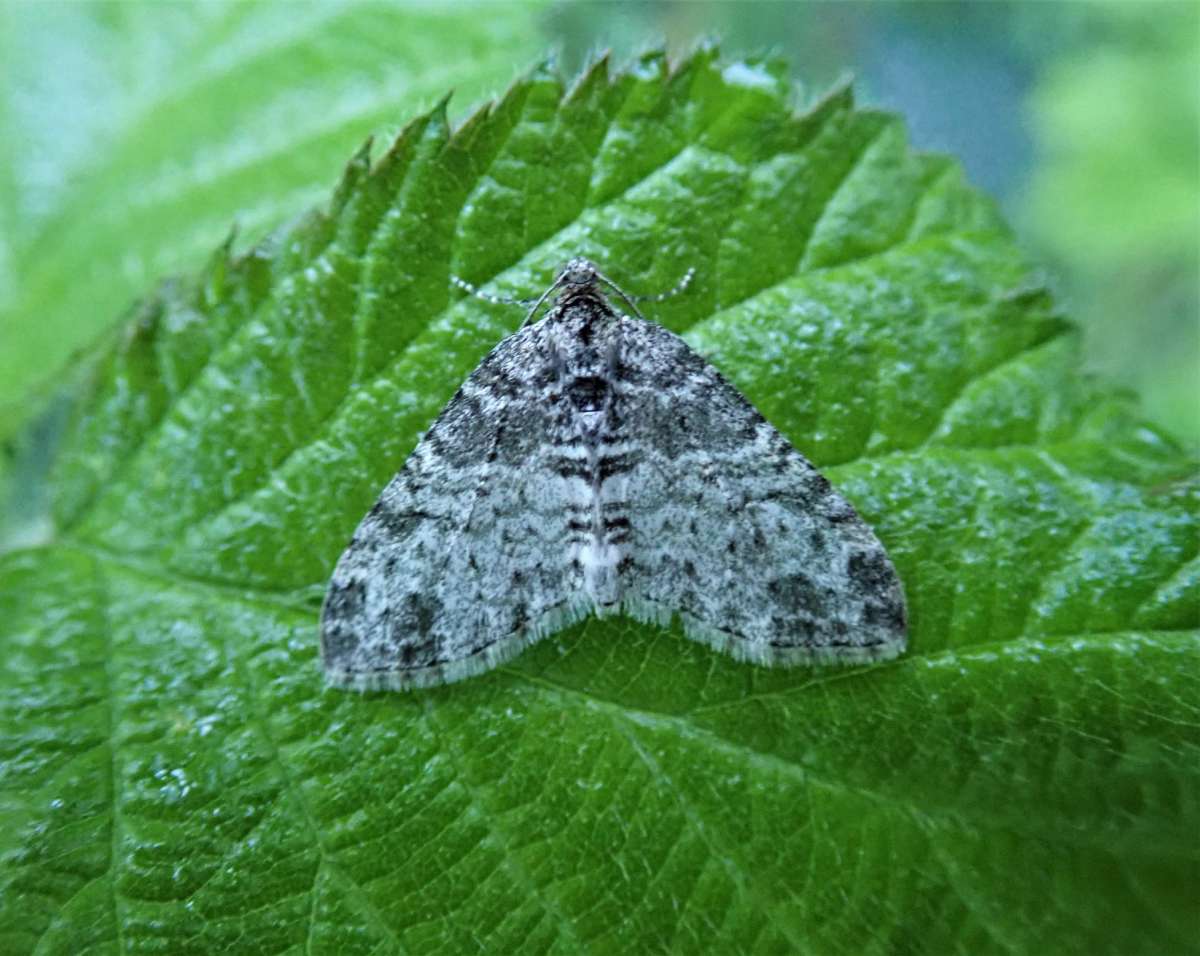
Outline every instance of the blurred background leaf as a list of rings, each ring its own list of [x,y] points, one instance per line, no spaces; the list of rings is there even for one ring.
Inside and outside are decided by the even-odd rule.
[[[1194,446],[1200,441],[1200,17],[1200,6],[1124,4],[1093,9],[1075,43],[1048,62],[1027,103],[1039,152],[1020,199],[1017,218],[1030,243],[1059,279],[1062,299],[1089,327],[1089,354],[1095,369],[1138,389],[1150,414]]]
[[[109,3],[18,3],[4,6],[1,54],[5,79],[0,110],[0,345],[0,436],[26,416],[29,394],[46,388],[74,351],[111,326],[158,278],[198,266],[236,223],[245,248],[271,228],[300,214],[326,196],[347,156],[372,133],[390,139],[404,120],[453,87],[458,115],[508,84],[545,43],[537,28],[538,4],[215,3],[214,4]]]

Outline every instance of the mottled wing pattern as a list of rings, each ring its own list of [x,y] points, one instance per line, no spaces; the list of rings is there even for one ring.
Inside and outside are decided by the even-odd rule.
[[[840,494],[746,399],[676,335],[650,322],[627,319],[623,320],[618,412],[625,438],[641,449],[624,479],[630,533],[620,578],[624,608],[634,616],[666,624],[678,613],[687,634],[742,659],[770,665],[809,662],[852,662],[891,658],[904,651],[907,615],[901,583],[879,540]]]
[[[537,378],[544,364],[539,355],[536,328],[531,326],[502,341],[464,383],[360,524],[334,571],[322,612],[321,635],[324,670],[332,685],[362,689],[402,689],[439,684],[480,673],[514,656],[534,640],[588,613],[578,594],[570,593],[561,562],[546,559],[565,551],[562,484],[552,470],[539,465],[551,420]]]

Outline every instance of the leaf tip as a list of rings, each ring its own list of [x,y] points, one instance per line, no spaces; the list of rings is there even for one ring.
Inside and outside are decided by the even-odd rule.
[[[445,123],[449,104],[455,92],[455,88],[451,87],[438,99],[428,113],[431,119],[440,122]]]
[[[559,59],[561,55],[559,49],[552,49],[520,77],[526,83],[556,82],[560,80]]]
[[[636,78],[644,80],[662,80],[669,74],[669,61],[666,51],[661,47],[656,47],[644,51],[636,55],[627,71]]]
[[[570,101],[585,98],[589,91],[607,84],[612,53],[611,49],[606,48],[597,52],[586,64],[572,83],[566,98]]]

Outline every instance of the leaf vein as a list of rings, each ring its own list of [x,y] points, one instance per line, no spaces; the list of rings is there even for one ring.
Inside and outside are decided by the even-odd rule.
[[[98,562],[92,561],[91,565],[97,608],[106,641],[103,671],[104,676],[107,720],[106,733],[110,758],[109,767],[111,812],[109,858],[110,891],[118,954],[128,950],[124,934],[124,916],[118,892],[117,872],[119,863],[122,825],[120,808],[121,792],[117,737],[120,721],[113,665],[115,654],[115,644],[107,597],[107,583]]]
[[[741,870],[732,864],[732,859],[740,855],[736,852],[716,844],[705,828],[695,807],[689,801],[686,788],[677,785],[660,764],[642,745],[635,732],[636,722],[613,722],[618,730],[626,739],[635,753],[649,771],[652,779],[660,779],[666,782],[668,791],[678,804],[684,823],[709,850],[712,859],[716,860],[737,889],[744,890],[749,885],[758,904],[767,917],[778,909],[778,905],[770,902],[772,894],[759,885],[753,866],[748,866],[743,858]],[[809,952],[803,941],[795,936],[789,924],[785,922],[778,924],[797,953]],[[788,890],[788,898],[793,903],[798,902],[794,893]]]
[[[577,934],[573,923],[561,909],[559,903],[549,892],[549,887],[539,885],[511,851],[516,847],[513,839],[500,825],[501,815],[490,812],[484,801],[478,794],[449,737],[441,732],[427,696],[422,702],[424,721],[435,737],[443,741],[443,751],[454,766],[456,779],[460,781],[463,791],[478,817],[490,834],[499,841],[501,851],[497,863],[514,876],[539,903],[543,913],[553,917],[564,934],[574,941],[576,951],[583,951],[584,944]]]
[[[322,833],[307,799],[290,772],[268,727],[267,720],[257,703],[259,697],[255,683],[246,672],[242,658],[232,647],[227,651],[246,691],[248,721],[255,729],[266,751],[266,756],[275,769],[281,783],[299,810],[318,856],[316,871],[320,870],[322,864],[327,865],[332,875],[339,876],[346,881],[349,891],[347,895],[356,904],[359,911],[380,935],[389,939],[400,952],[407,952],[401,939],[354,877],[339,866],[332,852],[325,844]],[[315,875],[312,884],[314,891],[317,884]]]

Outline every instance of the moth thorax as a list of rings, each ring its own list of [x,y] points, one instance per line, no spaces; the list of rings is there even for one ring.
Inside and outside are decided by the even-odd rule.
[[[582,412],[602,411],[609,404],[611,393],[611,386],[607,378],[600,375],[583,374],[571,378],[566,387],[566,394],[576,410]]]

